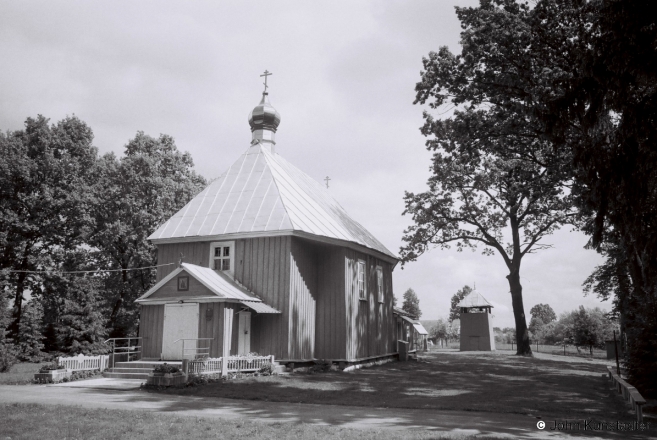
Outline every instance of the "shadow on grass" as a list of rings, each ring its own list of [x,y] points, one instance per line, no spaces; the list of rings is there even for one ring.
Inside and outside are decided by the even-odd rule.
[[[481,353],[433,352],[420,356],[419,362],[393,363],[348,373],[300,374],[224,381],[194,388],[174,389],[143,395],[139,399],[164,399],[162,393],[175,400],[175,395],[194,397],[192,406],[196,409],[230,405],[211,397],[282,403],[275,406],[254,407],[250,410],[236,409],[239,413],[253,410],[258,417],[282,418],[286,421],[299,420],[300,413],[309,411],[307,404],[359,406],[364,407],[433,410],[457,410],[471,412],[470,421],[443,415],[439,426],[462,430],[477,423],[486,428],[477,432],[483,434],[494,432],[530,436],[537,434],[536,421],[541,418],[551,427],[553,421],[583,420],[632,422],[636,417],[629,407],[611,388],[603,377],[605,368],[595,364],[520,357],[505,353]],[[405,416],[382,421],[375,409],[368,416],[358,415],[359,423],[384,423],[411,427],[426,424],[434,413],[422,411],[424,421],[408,411],[401,411]],[[339,410],[323,413],[321,406],[313,423],[326,423],[347,426],[357,422]],[[527,416],[526,426],[507,426],[509,415]],[[593,434],[614,437],[632,438],[630,433],[603,433],[590,431],[573,433],[579,435]],[[177,404],[172,403],[172,411],[182,410]],[[234,408],[243,408],[243,404],[235,402]]]

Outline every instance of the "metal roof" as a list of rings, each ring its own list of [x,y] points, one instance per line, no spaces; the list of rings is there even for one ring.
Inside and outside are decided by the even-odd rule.
[[[457,307],[464,308],[489,307],[493,307],[481,294],[475,291],[473,291],[462,299],[457,305]]]
[[[428,332],[421,323],[414,323],[413,326],[418,333],[422,335],[428,335]]]
[[[272,151],[270,145],[255,143],[223,174],[210,184],[184,207],[156,230],[148,239],[153,241],[189,238],[214,237],[229,234],[240,234],[245,235],[264,232],[281,233],[303,232],[317,236],[352,242],[377,251],[395,259],[399,259],[361,225],[350,217],[325,187]]]
[[[262,302],[245,301],[241,301],[241,305],[242,304],[252,309],[258,313],[263,314],[280,314],[281,312],[273,308]]]
[[[154,293],[165,284],[177,276],[184,271],[197,280],[206,287],[219,298],[226,299],[238,300],[245,305],[253,309],[260,313],[281,313],[280,312],[266,305],[253,293],[223,273],[212,269],[187,263],[181,263],[183,264],[157,283],[143,295],[135,301],[140,302],[148,302],[148,297]],[[203,297],[203,299],[208,299],[212,297]],[[258,306],[263,312],[259,312]]]

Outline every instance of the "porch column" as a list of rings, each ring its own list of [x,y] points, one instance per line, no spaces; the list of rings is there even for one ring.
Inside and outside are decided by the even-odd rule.
[[[227,360],[230,355],[232,335],[233,319],[234,312],[232,308],[228,307],[224,307],[223,326],[223,332],[222,355],[222,369],[221,375],[226,377],[227,373]]]

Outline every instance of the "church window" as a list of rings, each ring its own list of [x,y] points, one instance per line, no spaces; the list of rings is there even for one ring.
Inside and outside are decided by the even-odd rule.
[[[384,287],[383,270],[381,266],[377,266],[376,268],[377,282],[377,287],[378,301],[383,303],[384,299]]]
[[[219,242],[211,244],[210,267],[214,270],[224,272],[232,276],[234,272],[234,242]]]
[[[361,299],[366,299],[366,290],[365,269],[366,265],[364,260],[358,260],[357,267],[357,277],[359,297]]]

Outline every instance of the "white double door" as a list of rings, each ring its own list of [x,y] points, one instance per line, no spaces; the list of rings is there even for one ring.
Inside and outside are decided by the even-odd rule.
[[[162,345],[162,360],[179,360],[183,358],[183,343],[180,339],[194,339],[198,338],[199,317],[199,305],[196,303],[184,303],[180,304],[166,304],[164,312],[163,334]],[[185,342],[185,348],[191,348],[196,347],[196,341],[190,341]],[[193,350],[186,350],[185,357],[192,358],[195,354]]]

